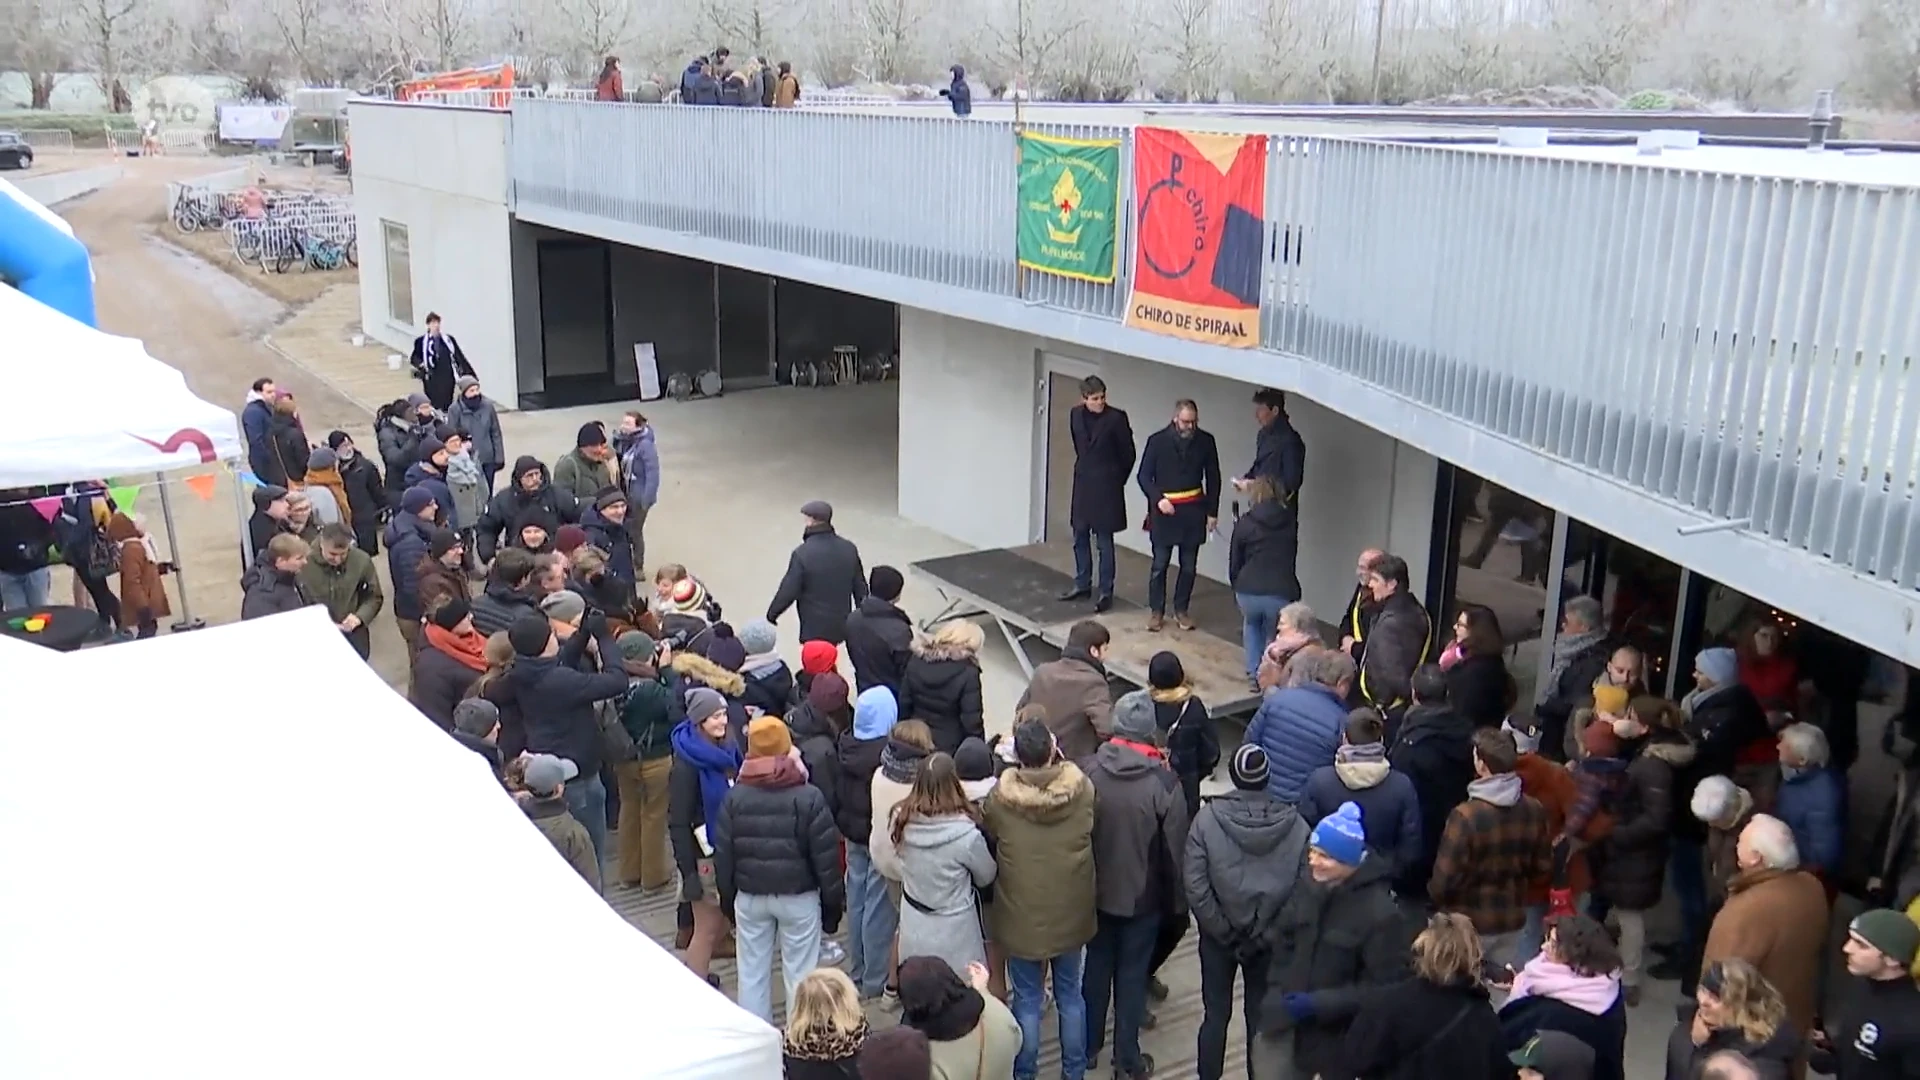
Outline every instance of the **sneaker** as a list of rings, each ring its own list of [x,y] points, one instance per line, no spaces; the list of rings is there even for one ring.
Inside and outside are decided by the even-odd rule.
[[[897,986],[889,984],[883,990],[879,1000],[881,1008],[891,1013],[898,1013],[901,1007],[900,1005]]]
[[[1126,1071],[1116,1067],[1113,1074],[1119,1080],[1142,1080],[1153,1075],[1155,1070],[1155,1062],[1152,1056],[1145,1052],[1141,1052],[1139,1066],[1131,1071]]]
[[[1174,617],[1175,624],[1181,631],[1192,631],[1197,628],[1197,624],[1184,612],[1175,612]]]
[[[1158,613],[1153,613],[1150,616],[1146,626],[1146,630],[1151,633],[1157,633],[1163,630],[1164,624],[1164,619],[1162,615]]]
[[[1165,1002],[1170,995],[1169,989],[1164,982],[1156,976],[1150,976],[1148,983],[1147,992],[1150,999],[1156,1002]]]
[[[818,962],[822,966],[839,967],[846,959],[846,954],[843,948],[836,942],[830,939],[822,940]]]
[[[1096,614],[1104,613],[1110,611],[1114,604],[1114,598],[1112,594],[1103,594],[1096,599],[1094,606],[1094,610]]]

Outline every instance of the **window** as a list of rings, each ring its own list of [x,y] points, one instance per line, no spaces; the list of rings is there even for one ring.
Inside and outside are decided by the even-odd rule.
[[[388,315],[393,322],[409,327],[414,325],[409,233],[406,225],[383,220],[381,224],[385,254]]]
[[[1435,613],[1436,628],[1435,657],[1454,637],[1454,620],[1462,607],[1481,606],[1492,614],[1500,634],[1506,670],[1514,682],[1518,703],[1523,707],[1533,701],[1541,669],[1550,548],[1553,530],[1553,512],[1466,470],[1456,470],[1451,533],[1448,550],[1455,561],[1453,595],[1443,611]]]

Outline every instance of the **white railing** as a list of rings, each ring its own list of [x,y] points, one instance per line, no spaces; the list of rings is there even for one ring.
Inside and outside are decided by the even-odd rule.
[[[54,128],[40,128],[21,131],[21,138],[38,153],[61,153],[70,154],[74,152],[74,134],[71,130]]]

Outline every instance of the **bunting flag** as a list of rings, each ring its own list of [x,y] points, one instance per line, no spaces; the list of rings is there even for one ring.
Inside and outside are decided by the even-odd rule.
[[[107,489],[108,496],[120,512],[131,516],[134,512],[135,503],[141,485],[110,485]]]
[[[247,484],[257,487],[261,486],[265,486],[258,476],[247,470],[241,468],[238,472],[239,479]]]
[[[62,501],[60,497],[42,497],[30,500],[32,506],[46,521],[51,522],[57,514]]]
[[[1132,292],[1124,320],[1128,326],[1189,340],[1240,348],[1253,348],[1259,341],[1259,311],[1265,255],[1264,203],[1267,144],[1265,135],[1195,133],[1143,127],[1136,128],[1134,148],[1134,197],[1137,208],[1136,253]]]
[[[213,474],[197,474],[184,477],[185,484],[203,501],[209,501],[215,496],[216,478]]]

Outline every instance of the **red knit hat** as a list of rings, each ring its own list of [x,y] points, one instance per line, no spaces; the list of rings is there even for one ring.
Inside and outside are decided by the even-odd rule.
[[[1581,744],[1587,755],[1594,758],[1605,758],[1618,757],[1621,752],[1620,740],[1611,723],[1603,719],[1595,719],[1586,726],[1581,735]]]
[[[570,555],[576,550],[586,545],[588,537],[583,528],[574,524],[567,524],[560,527],[557,532],[555,539],[555,549],[561,553]]]
[[[817,675],[832,671],[836,668],[839,657],[837,646],[824,640],[816,640],[803,643],[800,654],[802,672],[811,675]]]

